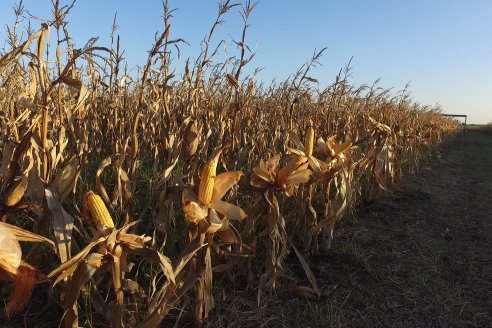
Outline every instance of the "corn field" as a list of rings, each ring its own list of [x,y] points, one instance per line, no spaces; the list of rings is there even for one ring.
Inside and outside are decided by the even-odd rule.
[[[164,1],[164,30],[150,47],[147,63],[135,74],[129,74],[115,32],[108,47],[93,39],[77,50],[72,43],[67,15],[72,8],[53,0],[53,17],[22,38],[17,24],[7,30],[11,48],[0,54],[0,244],[0,280],[9,281],[10,291],[2,311],[4,317],[15,317],[28,306],[34,285],[45,283],[52,287],[52,296],[63,310],[63,326],[80,327],[88,318],[109,327],[156,327],[176,308],[194,313],[197,323],[207,319],[214,307],[214,283],[218,277],[232,273],[245,276],[244,288],[250,289],[260,304],[264,296],[275,291],[285,270],[287,255],[296,254],[311,285],[297,287],[298,296],[316,299],[322,294],[305,257],[330,249],[337,222],[353,213],[355,208],[385,192],[404,175],[414,172],[429,151],[460,129],[457,122],[441,117],[438,109],[413,102],[406,91],[394,94],[375,85],[350,85],[350,65],[341,70],[334,83],[322,90],[311,73],[320,62],[324,50],[318,51],[286,81],[267,85],[256,80],[257,71],[246,69],[254,55],[247,46],[248,20],[256,4],[248,0],[236,6],[227,1],[220,2],[217,15],[195,62],[188,60],[182,73],[175,68],[178,49],[184,42],[171,27],[172,11]],[[245,24],[237,45],[237,54],[220,63],[217,59],[220,48],[210,48],[216,27],[230,9],[239,11]],[[23,9],[21,3],[15,11],[19,18]]]

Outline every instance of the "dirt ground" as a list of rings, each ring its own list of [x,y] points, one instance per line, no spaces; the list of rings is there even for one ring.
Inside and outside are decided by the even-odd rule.
[[[209,327],[492,327],[492,134],[476,131],[466,131],[439,149],[432,159],[413,177],[406,177],[392,194],[359,209],[355,216],[341,222],[337,228],[334,243],[328,254],[310,258],[309,262],[323,290],[331,294],[321,301],[308,301],[294,297],[286,289],[270,299],[259,309],[253,299],[239,293],[234,297],[219,301],[218,312],[210,320]],[[302,268],[292,260],[294,276],[302,276]],[[295,283],[309,286],[309,282],[298,279]]]

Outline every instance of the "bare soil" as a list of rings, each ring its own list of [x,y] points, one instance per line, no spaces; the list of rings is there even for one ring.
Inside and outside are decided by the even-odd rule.
[[[492,327],[492,134],[479,131],[466,131],[445,144],[415,176],[405,178],[395,191],[370,205],[361,207],[354,216],[341,222],[336,230],[334,243],[328,254],[309,258],[309,262],[323,290],[329,292],[329,296],[318,301],[309,301],[292,296],[288,288],[282,289],[261,307],[257,306],[254,298],[239,292],[220,301],[216,313],[210,320],[208,327]],[[310,285],[302,276],[302,268],[292,259],[293,274],[296,285]]]

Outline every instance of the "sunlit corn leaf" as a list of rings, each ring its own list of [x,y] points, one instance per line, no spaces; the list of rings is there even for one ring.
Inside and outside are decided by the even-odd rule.
[[[222,199],[225,195],[239,180],[243,174],[241,171],[230,171],[217,175],[215,178],[212,199]]]
[[[99,238],[91,242],[82,250],[77,254],[67,261],[63,263],[47,275],[51,279],[56,278],[53,285],[59,284],[58,283],[63,280],[67,277],[72,275],[75,271],[80,261],[87,256],[92,249],[94,247],[101,244],[107,240],[103,237],[99,237]]]
[[[18,268],[21,262],[22,252],[17,238],[10,229],[0,224],[0,245],[2,245],[0,252],[0,270],[6,272],[11,278],[15,277]]]
[[[48,208],[51,213],[53,218],[52,225],[59,257],[62,263],[65,262],[71,258],[71,246],[72,234],[74,219],[61,205],[61,201],[58,197],[58,194],[49,188],[45,188],[45,195]]]
[[[218,212],[224,215],[228,218],[235,221],[241,221],[247,216],[245,212],[239,207],[237,206],[224,201],[213,199],[210,205],[212,209],[214,209]]]
[[[31,232],[20,228],[10,224],[2,222],[0,222],[0,228],[2,227],[9,230],[10,232],[14,234],[18,241],[35,242],[43,242],[49,244],[54,250],[55,248],[55,244],[51,240],[44,237]]]
[[[74,157],[62,170],[56,177],[53,183],[54,188],[56,188],[57,193],[59,197],[61,204],[65,200],[69,193],[74,190],[76,183],[78,177],[80,173],[80,167],[79,160]]]
[[[103,199],[106,204],[110,204],[110,200],[105,188],[104,187],[101,180],[100,176],[105,168],[110,165],[111,165],[111,157],[106,157],[101,163],[98,168],[96,172],[96,188],[98,193]]]

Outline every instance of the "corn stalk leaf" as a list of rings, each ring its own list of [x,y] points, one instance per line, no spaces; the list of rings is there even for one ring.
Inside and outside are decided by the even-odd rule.
[[[0,227],[2,227],[8,229],[16,236],[17,240],[21,241],[32,242],[44,242],[50,245],[54,249],[55,249],[55,245],[53,241],[37,234],[25,230],[10,224],[2,222],[0,222]]]
[[[68,261],[71,257],[71,243],[74,219],[61,205],[61,203],[58,194],[50,188],[45,188],[45,195],[48,208],[52,214],[53,220],[52,225],[57,247],[58,255],[62,263]]]
[[[320,289],[315,276],[304,257],[303,257],[301,253],[289,238],[287,238],[291,246],[295,252],[305,272],[308,279],[316,293],[318,297],[321,295]]]

